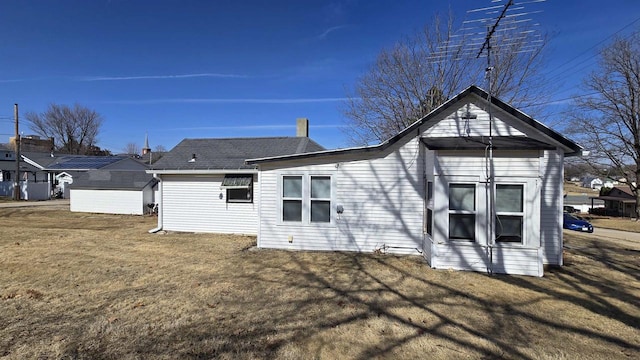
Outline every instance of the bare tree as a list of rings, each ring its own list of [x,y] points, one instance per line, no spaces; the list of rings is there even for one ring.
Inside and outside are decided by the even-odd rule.
[[[401,40],[390,49],[382,50],[373,65],[356,83],[347,98],[343,111],[348,120],[346,131],[354,144],[366,144],[376,140],[383,141],[391,137],[440,105],[452,96],[471,85],[483,82],[487,64],[486,59],[476,59],[480,46],[471,42],[479,40],[465,37],[456,31],[454,18],[450,14],[446,22],[436,15],[433,21],[420,32]],[[537,90],[544,86],[541,75],[542,53],[546,40],[531,48],[533,33],[521,28],[502,32],[501,36],[512,40],[492,45],[491,59],[493,70],[492,93],[517,106],[529,105],[538,102],[544,93]],[[509,36],[509,31],[514,32],[513,36]]]
[[[603,171],[621,174],[636,198],[636,214],[640,214],[640,191],[638,187],[638,180],[640,176],[640,32],[625,38],[618,38],[600,51],[599,69],[591,73],[584,82],[586,90],[589,95],[575,98],[577,107],[570,112],[571,126],[577,139],[590,147],[591,154],[586,160],[595,174],[605,175]]]
[[[124,153],[131,155],[138,155],[138,157],[141,153],[141,150],[139,145],[133,142],[129,142],[131,143],[127,143],[123,150]]]
[[[42,136],[54,138],[55,146],[58,151],[75,154],[85,154],[95,147],[99,131],[103,121],[102,116],[95,111],[77,104],[72,107],[65,105],[50,104],[44,113],[27,112],[25,115],[26,120],[30,123],[31,130]]]
[[[165,147],[162,145],[157,145],[156,147],[155,145],[154,152],[158,153],[159,152],[165,152],[167,151]]]

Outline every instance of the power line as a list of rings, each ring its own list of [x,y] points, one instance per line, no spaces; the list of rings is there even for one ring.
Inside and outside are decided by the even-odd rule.
[[[552,74],[557,71],[561,68],[567,65],[595,48],[601,44],[607,41],[617,34],[623,31],[637,22],[640,21],[640,17],[639,17],[608,36],[605,38],[579,54],[556,68],[549,73]],[[597,55],[591,55],[587,60],[592,58]]]
[[[598,92],[593,92],[591,93],[583,94],[565,98],[561,99],[557,99],[551,100],[544,102],[538,102],[535,104],[520,106],[519,108],[523,109],[530,108],[534,106],[545,105],[547,105],[564,101],[571,100],[584,97],[591,96],[599,94]]]
[[[593,61],[599,54],[593,54],[573,66],[569,69],[563,70],[558,73],[559,69],[571,63],[602,44],[636,23],[640,21],[640,17],[639,17],[609,35],[605,38],[556,68],[548,74],[550,75],[549,82],[558,82],[561,80],[569,78],[573,75],[581,72],[591,66]],[[566,89],[572,84],[566,84],[554,92],[556,93],[561,93],[566,91]],[[548,103],[567,100],[568,99],[562,99],[558,100],[553,100]],[[631,37],[630,33],[626,38]],[[581,65],[586,63],[586,65],[579,67]],[[588,95],[592,95],[595,93],[587,94]],[[581,97],[586,95],[576,96]],[[546,104],[545,102],[540,105]]]

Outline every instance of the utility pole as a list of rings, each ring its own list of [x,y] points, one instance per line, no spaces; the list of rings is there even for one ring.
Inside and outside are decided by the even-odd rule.
[[[21,159],[20,150],[20,142],[19,125],[18,108],[18,104],[14,104],[15,131],[15,163],[16,169],[14,183],[14,200],[18,201],[21,197],[20,180],[20,157]]]

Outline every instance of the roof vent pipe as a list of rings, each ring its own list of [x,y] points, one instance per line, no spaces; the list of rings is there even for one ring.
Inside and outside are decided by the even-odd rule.
[[[194,153],[193,152],[192,157],[188,162],[195,162],[196,160],[196,154]]]

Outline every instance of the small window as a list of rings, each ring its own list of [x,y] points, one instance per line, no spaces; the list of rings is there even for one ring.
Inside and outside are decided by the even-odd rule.
[[[433,225],[433,181],[426,181],[426,199],[425,197],[426,204],[426,216],[424,220],[425,224],[424,229],[429,236],[433,235],[432,229]]]
[[[449,239],[454,240],[464,240],[475,241],[476,207],[475,184],[449,184]]]
[[[302,176],[283,176],[282,199],[283,199],[282,208],[282,221],[293,221],[298,222],[302,221]]]
[[[252,188],[248,188],[246,189],[228,189],[226,190],[227,194],[227,201],[228,203],[237,202],[252,202]]]
[[[523,243],[524,205],[524,186],[520,184],[513,185],[499,184],[496,187],[496,199],[495,203],[496,211],[496,242],[509,243]]]
[[[253,201],[253,175],[250,174],[246,175],[226,175],[221,185],[221,188],[226,189],[226,202],[231,203],[241,202],[250,203]]]

